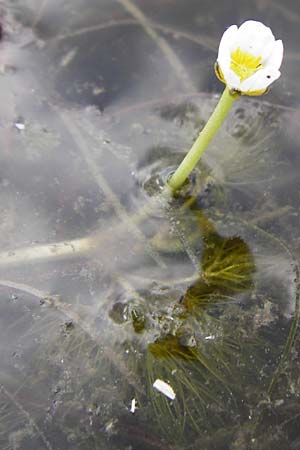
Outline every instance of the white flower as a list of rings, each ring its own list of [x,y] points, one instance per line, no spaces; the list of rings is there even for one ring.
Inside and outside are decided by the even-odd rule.
[[[281,74],[279,70],[282,62],[283,54],[283,45],[281,40],[275,40],[272,30],[260,22],[250,20],[243,23],[239,28],[235,25],[230,26],[224,33],[220,41],[218,56],[215,68],[216,74],[220,80],[226,84],[231,91],[244,95],[263,95],[268,89],[269,85],[279,78]]]

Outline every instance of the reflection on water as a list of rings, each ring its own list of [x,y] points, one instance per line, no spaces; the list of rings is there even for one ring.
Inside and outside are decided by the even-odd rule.
[[[200,0],[127,0],[107,1],[2,1],[1,83],[0,264],[0,449],[160,450],[241,449],[261,450],[299,448],[299,343],[297,337],[299,313],[299,139],[297,131],[299,114],[298,47],[300,11],[295,2],[251,1],[244,5]],[[285,42],[286,54],[282,78],[266,98],[240,100],[179,198],[169,199],[159,195],[166,177],[179,161],[213,110],[220,87],[212,72],[219,39],[225,27],[248,18],[260,19],[270,25]],[[174,402],[152,388],[156,378],[168,382],[176,394]],[[130,411],[133,399],[138,407]]]

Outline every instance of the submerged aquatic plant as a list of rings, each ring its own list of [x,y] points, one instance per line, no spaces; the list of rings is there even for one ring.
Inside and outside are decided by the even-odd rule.
[[[204,307],[212,303],[221,299],[227,299],[234,298],[234,296],[247,291],[251,289],[253,285],[253,276],[256,270],[253,256],[247,244],[240,237],[236,236],[223,237],[217,233],[213,225],[206,217],[200,209],[194,212],[198,221],[198,225],[201,230],[203,238],[203,248],[200,266],[201,270],[199,274],[199,278],[187,289],[182,301],[188,311],[198,307]]]
[[[168,182],[171,189],[175,191],[180,188],[196,165],[203,153],[222,124],[236,99],[241,95],[261,95],[267,92],[268,88],[281,74],[279,70],[283,56],[283,45],[281,40],[276,40],[270,28],[259,22],[250,20],[243,23],[239,28],[235,25],[230,26],[224,33],[220,42],[218,56],[215,68],[216,76],[227,85],[214,111],[188,153]]]

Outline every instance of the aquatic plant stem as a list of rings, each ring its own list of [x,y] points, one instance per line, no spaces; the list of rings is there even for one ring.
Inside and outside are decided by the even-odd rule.
[[[236,99],[239,97],[239,94],[232,94],[227,87],[226,87],[216,107],[205,126],[191,148],[177,169],[168,182],[169,185],[173,191],[178,191],[196,165],[212,139],[222,124]]]

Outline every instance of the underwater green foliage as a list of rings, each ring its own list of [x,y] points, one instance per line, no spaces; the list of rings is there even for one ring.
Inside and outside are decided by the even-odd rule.
[[[183,301],[185,305],[189,310],[197,306],[204,306],[212,302],[229,299],[235,295],[246,291],[253,287],[253,275],[255,272],[255,266],[253,257],[246,243],[239,237],[232,237],[224,238],[215,233],[208,233],[204,238],[203,250],[201,264],[201,270],[199,278],[193,285],[189,287],[184,297]]]

